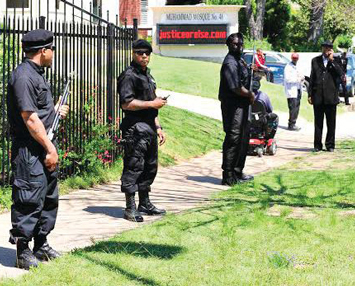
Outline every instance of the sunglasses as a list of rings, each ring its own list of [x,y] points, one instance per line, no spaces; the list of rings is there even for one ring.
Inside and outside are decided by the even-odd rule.
[[[49,50],[55,51],[56,49],[56,47],[54,46],[50,46],[52,47],[46,47],[46,49],[51,49]]]
[[[135,51],[133,52],[140,56],[143,56],[145,54],[148,56],[150,56],[151,52],[149,51]]]

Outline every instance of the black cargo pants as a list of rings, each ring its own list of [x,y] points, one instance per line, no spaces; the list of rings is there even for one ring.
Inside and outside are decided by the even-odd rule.
[[[221,104],[223,123],[224,130],[226,134],[223,144],[223,160],[222,164],[223,174],[224,177],[229,177],[238,174],[242,173],[245,163],[248,149],[250,134],[250,123],[248,120],[248,113],[249,107],[247,106],[244,107],[234,106],[228,102],[223,102],[222,100]]]
[[[138,122],[123,131],[124,146],[125,150],[124,155],[124,166],[121,181],[121,191],[125,193],[134,193],[138,191],[150,191],[150,187],[156,177],[158,165],[158,150],[157,133],[156,128],[151,125],[144,122]]]
[[[10,231],[10,243],[16,243],[16,239],[29,241],[34,237],[45,237],[53,230],[56,221],[58,206],[58,189],[57,182],[58,170],[50,173],[45,166],[43,161],[46,153],[42,147],[36,142],[31,140],[26,142],[14,140],[12,147],[12,156],[11,161],[13,174],[12,195],[13,203],[11,207],[11,216],[12,228]]]

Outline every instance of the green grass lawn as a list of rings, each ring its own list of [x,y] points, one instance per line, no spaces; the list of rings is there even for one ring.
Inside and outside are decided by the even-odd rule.
[[[156,79],[158,88],[205,97],[216,99],[218,98],[218,93],[221,64],[194,60],[164,57],[157,55],[153,55],[151,61],[150,66],[152,74]],[[271,99],[273,107],[276,111],[288,112],[287,100],[285,96],[283,86],[274,84],[262,80],[261,90],[267,93]],[[307,103],[307,93],[304,93],[301,104],[300,112],[300,116],[309,121],[313,121],[313,107]],[[337,111],[340,113],[344,112],[344,106],[340,106]]]
[[[167,140],[165,144],[159,148],[159,164],[162,166],[167,166],[175,164],[180,161],[195,157],[200,156],[212,150],[221,148],[223,137],[223,130],[221,122],[191,112],[168,106],[160,110],[160,121],[167,135]],[[60,190],[62,195],[73,190],[71,189],[87,188],[96,184],[103,183],[119,179],[122,169],[122,162],[119,158],[117,163],[110,168],[104,168],[97,170],[95,174],[85,174],[82,176],[77,176],[71,177],[61,182]],[[0,212],[10,208],[11,202],[11,188],[0,189]]]
[[[355,164],[353,158],[355,154],[355,141],[340,144],[337,153],[312,153],[310,158],[300,158],[293,163],[256,177],[253,183],[237,186],[227,191],[215,195],[210,203],[179,215],[168,215],[162,220],[135,230],[126,232],[106,241],[98,242],[94,246],[74,251],[57,260],[33,270],[28,274],[16,280],[3,280],[1,285],[353,285],[355,280],[355,225],[353,216],[342,215],[343,211],[351,211],[355,206]],[[324,160],[324,156],[334,156],[321,168],[316,168],[318,156]]]

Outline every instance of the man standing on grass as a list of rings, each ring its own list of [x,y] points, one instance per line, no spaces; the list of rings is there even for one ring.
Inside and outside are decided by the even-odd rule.
[[[295,125],[298,117],[300,108],[302,93],[302,85],[305,79],[305,78],[297,66],[297,63],[299,59],[299,55],[296,53],[291,54],[291,62],[285,66],[284,75],[284,84],[285,92],[287,99],[289,111],[288,130],[293,131],[299,131],[301,128]]]
[[[58,189],[57,185],[58,169],[58,155],[55,141],[51,142],[47,135],[52,124],[58,107],[54,106],[51,89],[44,76],[44,67],[51,67],[55,47],[53,47],[53,33],[46,30],[38,29],[27,33],[22,40],[23,47],[26,57],[22,63],[13,71],[9,82],[7,100],[8,116],[12,141],[11,160],[13,176],[11,217],[12,227],[10,234],[10,242],[17,245],[17,267],[25,269],[32,267],[37,267],[40,261],[50,260],[58,257],[59,253],[49,246],[46,238],[55,225],[58,207]],[[60,110],[61,117],[67,116],[69,107],[64,105]],[[34,237],[34,247],[32,252],[29,247],[29,243]]]
[[[243,35],[240,33],[233,33],[227,38],[226,42],[229,52],[225,58],[221,68],[220,76],[219,99],[221,103],[223,122],[223,127],[226,134],[223,144],[223,161],[222,166],[223,172],[222,185],[233,185],[237,183],[247,182],[253,180],[253,176],[247,175],[242,172],[245,165],[249,141],[249,135],[250,124],[248,120],[249,105],[253,103],[255,99],[255,94],[248,90],[250,83],[250,78],[246,63],[242,58],[243,46]]]
[[[156,85],[148,67],[152,50],[151,44],[144,40],[140,39],[133,42],[132,46],[133,52],[133,60],[131,64],[120,76],[118,80],[118,90],[120,97],[121,107],[125,115],[122,122],[121,129],[123,133],[124,145],[124,166],[121,181],[121,191],[125,193],[126,201],[126,208],[124,214],[124,218],[131,221],[139,222],[143,222],[143,215],[161,215],[165,214],[165,210],[156,208],[150,201],[149,196],[151,185],[156,177],[158,164],[158,143],[157,138],[159,138],[159,146],[165,143],[166,138],[158,119],[158,110],[167,103],[166,99],[155,96]],[[135,193],[138,192],[139,198],[139,205],[137,210],[135,202]]]
[[[317,152],[322,150],[322,136],[324,116],[325,114],[327,125],[327,133],[325,142],[326,150],[333,153],[335,146],[336,111],[339,102],[338,89],[343,72],[342,68],[338,62],[334,60],[333,44],[329,41],[322,43],[322,55],[312,58],[308,102],[313,105],[314,113],[315,132],[314,137],[314,151]]]

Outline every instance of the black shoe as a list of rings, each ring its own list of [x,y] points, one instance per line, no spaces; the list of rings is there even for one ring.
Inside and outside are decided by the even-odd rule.
[[[334,148],[327,148],[327,151],[330,152],[334,152]]]
[[[291,127],[289,124],[288,129],[288,130],[293,131],[297,131],[301,130],[301,128],[295,125],[291,125]]]
[[[152,204],[153,203],[149,203],[146,205],[141,205],[141,203],[138,207],[138,211],[143,215],[153,216],[154,215],[165,215],[166,213],[167,212],[163,209],[159,209]]]
[[[243,183],[248,182],[254,180],[254,177],[251,175],[247,175],[243,173],[242,173],[235,175],[235,179],[236,178],[238,183]]]
[[[319,148],[315,148],[314,147],[313,152],[321,152],[323,150]]]
[[[55,259],[60,257],[61,256],[60,253],[59,253],[50,246],[49,246],[48,242],[45,242],[39,249],[34,248],[34,255],[38,260],[43,261],[47,261]]]
[[[22,241],[18,241],[17,244],[17,252],[16,267],[20,268],[21,269],[29,270],[31,266],[32,267],[38,267],[38,266],[40,262],[34,255],[32,251],[30,250],[28,246],[28,242]]]
[[[229,178],[223,178],[222,181],[222,185],[225,185],[232,186],[238,183],[238,181],[232,177],[227,177]]]
[[[135,209],[128,209],[126,208],[124,213],[124,217],[123,218],[130,221],[137,222],[143,222],[144,220],[140,212]]]

